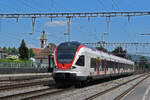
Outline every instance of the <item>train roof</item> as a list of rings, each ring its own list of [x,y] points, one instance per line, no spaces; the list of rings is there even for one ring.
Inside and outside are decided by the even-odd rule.
[[[76,48],[80,45],[82,45],[89,48],[94,51],[101,53],[101,56],[105,57],[107,60],[115,61],[123,63],[132,64],[134,64],[134,62],[130,60],[120,57],[116,56],[115,55],[104,52],[92,47],[88,46],[76,41],[73,41],[69,42],[64,42],[59,45],[59,47],[61,47],[65,48],[65,46],[69,46],[70,45],[74,48]]]

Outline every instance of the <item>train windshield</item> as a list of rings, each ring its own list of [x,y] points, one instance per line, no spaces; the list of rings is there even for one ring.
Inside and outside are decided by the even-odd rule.
[[[81,43],[75,42],[67,42],[60,44],[57,49],[57,59],[58,63],[72,63],[72,61],[75,55],[77,49],[80,44]]]

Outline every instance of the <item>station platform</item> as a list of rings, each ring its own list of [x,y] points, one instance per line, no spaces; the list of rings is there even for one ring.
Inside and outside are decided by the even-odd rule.
[[[0,81],[10,81],[23,80],[33,79],[46,78],[50,78],[51,77],[51,73],[29,73],[25,74],[0,74]]]

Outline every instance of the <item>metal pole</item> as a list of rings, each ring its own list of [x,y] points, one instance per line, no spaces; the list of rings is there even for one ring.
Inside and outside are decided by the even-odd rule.
[[[106,19],[107,29],[107,33],[109,33],[109,29],[110,21],[110,16],[107,16]]]
[[[101,37],[102,43],[103,41],[103,37],[104,33],[103,32]]]
[[[65,43],[67,40],[66,35],[68,35],[68,33],[64,33],[65,39]]]
[[[104,33],[102,33],[102,39],[101,44],[102,42],[102,47],[104,47]]]
[[[68,37],[68,41],[70,41],[70,17],[68,17],[67,20],[67,29]]]
[[[32,35],[34,33],[35,23],[35,18],[32,18]]]

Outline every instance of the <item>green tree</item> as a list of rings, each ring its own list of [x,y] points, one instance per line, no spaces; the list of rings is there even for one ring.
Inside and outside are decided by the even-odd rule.
[[[8,47],[7,50],[8,53],[12,52],[11,51],[11,47]]]
[[[96,47],[96,49],[97,49],[104,52],[108,52],[109,51],[102,46],[99,47]]]
[[[142,56],[140,57],[139,66],[142,70],[146,68],[149,68],[148,59],[144,56]]]
[[[27,48],[25,43],[23,39],[19,48],[19,58],[22,60],[28,60],[29,56],[28,55],[28,48]]]
[[[4,53],[8,53],[7,50],[7,48],[5,47],[3,47]]]
[[[126,58],[127,52],[126,50],[122,50],[124,49],[120,46],[116,48],[112,51],[112,55],[113,54],[120,57]]]
[[[132,60],[132,59],[131,55],[126,55],[126,58],[130,60]]]
[[[19,54],[18,48],[12,47],[10,47],[6,48],[8,47],[3,47],[4,52],[8,54],[17,54],[15,55]]]
[[[11,53],[16,54],[17,54],[17,50],[14,46],[12,49],[11,47]]]
[[[29,52],[29,58],[32,57],[36,56],[35,55],[32,49],[30,47]]]

